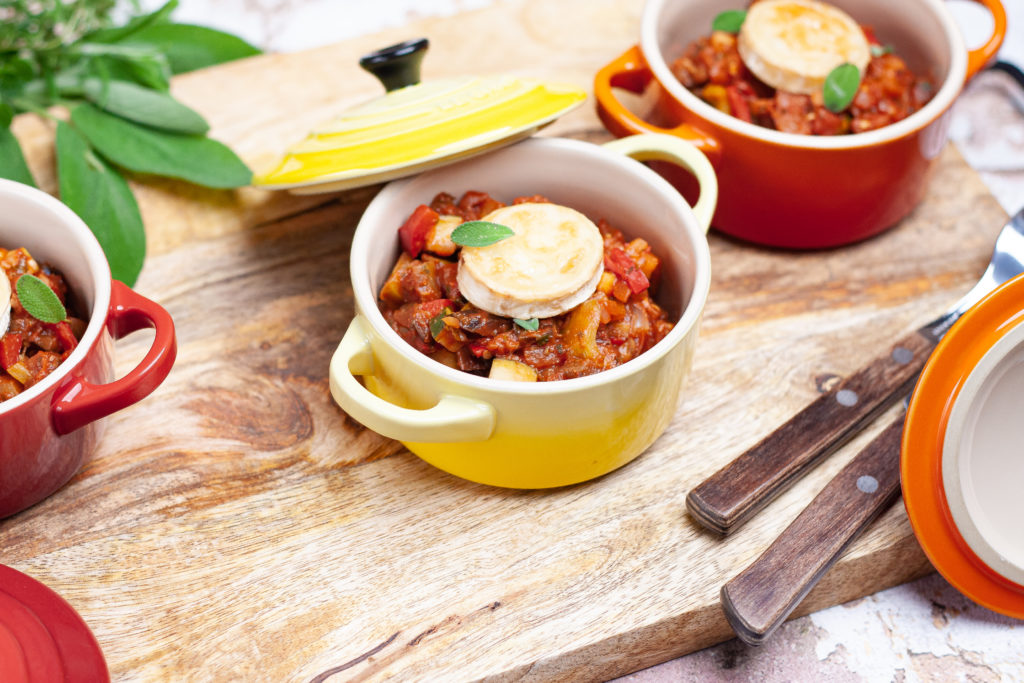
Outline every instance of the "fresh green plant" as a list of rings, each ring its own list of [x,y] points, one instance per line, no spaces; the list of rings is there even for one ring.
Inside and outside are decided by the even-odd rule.
[[[57,295],[43,280],[33,274],[24,274],[16,281],[16,289],[19,301],[24,309],[33,317],[43,322],[55,324],[67,319],[67,312]]]
[[[746,17],[746,10],[726,10],[715,16],[712,23],[712,31],[722,31],[735,34],[739,32]]]
[[[838,113],[849,107],[857,93],[861,79],[860,71],[855,65],[848,63],[843,63],[832,70],[826,77],[823,87],[823,96],[824,106],[833,113]]]
[[[175,178],[217,189],[248,185],[252,172],[229,148],[205,136],[210,127],[200,114],[175,99],[168,91],[172,75],[260,53],[258,49],[232,35],[209,28],[171,22],[169,17],[178,0],[171,0],[150,14],[137,13],[120,26],[112,18],[119,0],[0,0],[0,176],[34,186],[34,181],[10,125],[14,114],[32,112],[55,122],[57,170],[60,198],[88,224],[106,253],[114,277],[131,285],[137,280],[145,254],[145,234],[138,206],[124,178],[124,171]]]
[[[515,234],[512,229],[504,225],[488,221],[478,220],[465,222],[461,224],[453,230],[450,237],[453,242],[458,245],[472,247],[485,247],[511,237]]]

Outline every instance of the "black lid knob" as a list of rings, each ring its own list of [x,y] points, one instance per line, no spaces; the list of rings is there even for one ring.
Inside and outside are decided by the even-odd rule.
[[[389,92],[406,86],[420,83],[420,67],[429,43],[425,37],[393,45],[363,56],[359,61],[360,66],[377,77]]]

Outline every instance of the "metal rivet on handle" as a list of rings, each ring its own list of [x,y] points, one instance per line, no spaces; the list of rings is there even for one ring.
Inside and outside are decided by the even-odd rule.
[[[912,361],[914,355],[912,351],[904,347],[895,347],[892,352],[891,358],[898,364],[904,365]]]
[[[848,407],[854,406],[858,401],[858,397],[855,391],[847,389],[843,389],[837,392],[836,397],[837,402],[842,405]]]
[[[869,475],[861,475],[857,481],[857,487],[861,492],[869,494],[876,492],[878,490],[879,484],[877,479]]]

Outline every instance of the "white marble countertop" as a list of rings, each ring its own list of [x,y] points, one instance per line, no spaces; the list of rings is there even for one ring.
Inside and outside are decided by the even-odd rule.
[[[788,622],[761,648],[749,648],[735,639],[620,679],[637,683],[689,680],[714,681],[953,681],[1024,681],[1024,622],[1004,617],[977,605],[957,592],[940,575],[934,575]],[[267,50],[293,52],[396,26],[427,16],[447,15],[492,4],[493,0],[300,0],[181,0],[175,19],[224,28]],[[982,74],[971,83],[955,105],[951,136],[970,165],[976,169],[1006,211],[1011,213],[1024,206],[1024,95],[1002,74]],[[948,3],[971,46],[987,37],[992,21],[984,10],[964,0]],[[1000,57],[1024,66],[1024,1],[1004,0],[1009,16],[1009,33]],[[163,3],[147,0],[144,7]]]

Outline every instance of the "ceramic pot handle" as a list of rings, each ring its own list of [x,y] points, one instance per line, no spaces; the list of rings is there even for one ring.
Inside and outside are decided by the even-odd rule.
[[[374,371],[374,358],[365,326],[369,323],[358,314],[350,324],[330,363],[329,380],[332,396],[342,409],[361,424],[384,436],[405,442],[424,443],[445,443],[483,441],[489,438],[494,429],[495,417],[493,408],[484,402],[452,395],[441,395],[437,404],[426,410],[409,409],[395,405],[375,395],[356,380],[355,375],[372,375]]]
[[[978,3],[986,7],[992,15],[994,24],[992,35],[984,44],[973,50],[968,51],[968,58],[967,71],[965,80],[969,80],[988,65],[996,56],[1004,41],[1007,29],[1007,20],[1005,10],[1001,0],[974,0]]]
[[[614,94],[613,88],[622,88],[638,94],[642,93],[652,78],[652,73],[638,46],[634,46],[599,71],[595,77],[594,90],[598,114],[608,130],[618,137],[646,133],[658,133],[669,134],[689,141],[714,161],[720,152],[720,146],[718,142],[701,131],[685,123],[673,128],[663,128],[646,122],[623,105]]]
[[[692,208],[697,219],[705,233],[709,230],[717,202],[718,192],[717,177],[711,164],[707,158],[694,144],[666,134],[646,134],[626,137],[605,144],[604,148],[630,157],[638,161],[663,161],[679,165],[686,169],[696,178],[699,188],[699,198]]]
[[[137,293],[119,281],[113,280],[111,284],[111,296],[106,325],[114,339],[119,339],[137,330],[149,327],[155,329],[155,338],[149,351],[140,364],[122,378],[109,384],[95,385],[78,377],[55,395],[51,415],[56,433],[63,435],[132,405],[148,395],[162,383],[172,368],[176,355],[176,341],[173,320],[164,308]]]

